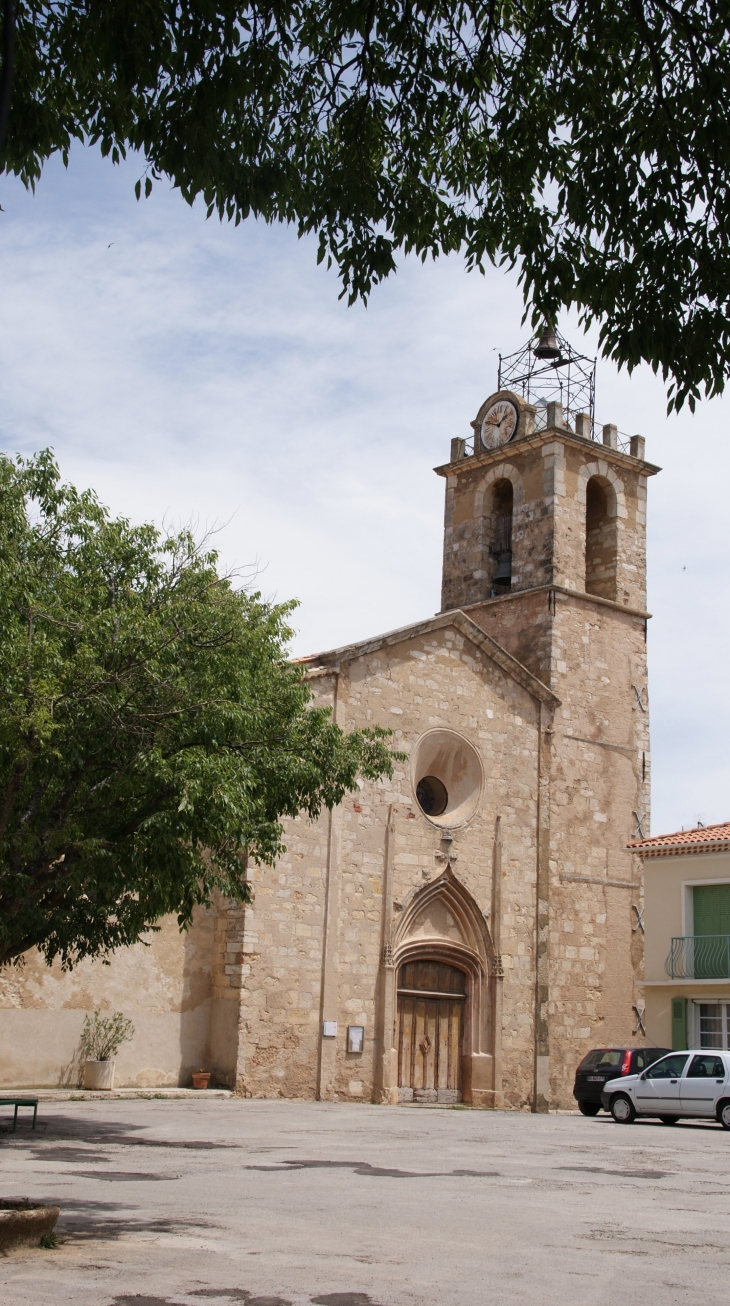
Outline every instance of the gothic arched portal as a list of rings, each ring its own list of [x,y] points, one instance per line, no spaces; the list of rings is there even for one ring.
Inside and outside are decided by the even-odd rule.
[[[495,953],[487,921],[471,894],[448,866],[442,875],[413,894],[406,904],[393,933],[392,958],[395,974],[391,1009],[386,1014],[386,1027],[392,1030],[392,1067],[399,1100],[454,1101],[463,1100],[485,1105],[493,1090],[493,994]]]

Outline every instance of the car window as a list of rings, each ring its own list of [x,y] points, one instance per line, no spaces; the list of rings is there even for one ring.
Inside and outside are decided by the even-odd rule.
[[[583,1060],[580,1064],[579,1069],[583,1070],[592,1069],[599,1067],[620,1067],[624,1054],[624,1049],[593,1049]]]
[[[725,1078],[725,1068],[722,1058],[710,1055],[698,1055],[693,1058],[688,1071],[688,1077],[697,1078]]]
[[[645,1065],[649,1065],[660,1058],[668,1054],[669,1049],[655,1048],[646,1048],[641,1051],[645,1061]]]
[[[673,1054],[656,1062],[644,1073],[647,1080],[676,1078],[680,1076],[688,1059],[687,1054]]]

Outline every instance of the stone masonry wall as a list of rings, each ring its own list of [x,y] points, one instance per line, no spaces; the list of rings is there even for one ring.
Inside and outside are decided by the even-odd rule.
[[[57,962],[50,968],[35,950],[27,954],[22,965],[0,971],[0,1086],[77,1086],[80,1081],[82,1065],[78,1046],[85,1015],[96,1009],[107,1014],[118,1010],[131,1019],[136,1030],[132,1041],[122,1046],[116,1058],[116,1085],[150,1087],[189,1085],[191,1072],[205,1062],[209,1054],[209,1030],[211,1014],[214,912],[196,909],[191,930],[181,935],[174,917],[162,918],[158,931],[149,935],[147,941],[113,954],[109,965],[87,959],[65,975]]]
[[[488,602],[468,608],[467,615],[488,634],[546,685],[550,684],[552,660],[553,592],[547,588],[526,593],[514,592]]]
[[[477,750],[485,777],[474,817],[451,831],[450,868],[487,918],[493,901],[493,847],[497,817],[501,824],[501,1025],[497,1031],[505,1104],[521,1110],[535,1104],[536,1066],[541,1102],[570,1107],[574,1065],[591,1045],[637,1041],[634,1005],[641,1009],[641,875],[624,845],[639,829],[648,834],[650,768],[645,623],[646,464],[557,430],[523,438],[499,451],[440,469],[447,476],[443,609],[467,606],[469,616],[561,700],[554,717],[535,693],[451,624],[370,642],[311,671],[312,689],[344,729],[378,724],[393,729],[393,746],[406,754],[389,782],[364,783],[331,814],[286,823],[286,852],[275,867],[248,867],[254,900],[246,909],[219,899],[182,937],[169,919],[149,943],[118,953],[109,967],[87,961],[66,976],[31,953],[24,967],[0,975],[0,1038],[5,1052],[0,1079],[5,1086],[76,1083],[80,1072],[78,1041],[86,1010],[121,1010],[136,1023],[135,1040],[118,1054],[118,1083],[145,1086],[185,1083],[199,1064],[247,1096],[377,1100],[383,1072],[382,1019],[386,944],[413,895],[445,871],[444,831],[426,817],[416,800],[410,759],[420,737],[431,728],[456,731]],[[586,486],[597,475],[616,507],[616,603],[585,594]],[[506,476],[513,483],[513,588],[509,596],[488,600],[492,486]],[[347,1025],[365,1026],[364,1052],[346,1052]],[[338,1022],[336,1039],[322,1038],[322,1020]]]
[[[484,559],[489,545],[489,488],[501,477],[512,480],[514,495],[512,542],[512,593],[554,583],[581,592],[585,591],[586,541],[586,487],[590,477],[599,477],[608,487],[615,502],[617,534],[616,600],[623,605],[643,610],[646,600],[645,582],[646,468],[637,459],[556,430],[529,436],[494,453],[468,458],[438,470],[446,477],[446,495],[442,605],[444,611],[477,603],[491,597],[491,573]]]
[[[596,476],[605,480],[613,489],[616,501],[617,547],[616,600],[620,605],[643,611],[646,604],[646,472],[638,461],[625,455],[607,452],[601,445],[578,445],[565,440],[557,440],[543,447],[543,455],[552,468],[551,513],[554,517],[554,569],[550,581],[572,590],[585,593],[586,534],[586,488],[590,478]]]
[[[650,770],[645,636],[643,619],[588,600],[571,600],[558,592],[554,628],[555,657],[551,686],[562,701],[554,722],[551,783],[550,1000],[552,1099],[556,1105],[570,1106],[574,1066],[590,1046],[637,1042],[634,1003],[641,1006],[642,934],[635,928],[642,901],[641,878],[625,845],[636,832],[636,811],[648,831]]]
[[[545,503],[545,467],[539,444],[529,438],[513,446],[507,446],[497,453],[467,459],[443,472],[447,479],[446,494],[442,604],[444,611],[480,602],[490,597],[492,570],[488,561],[490,514],[490,488],[500,479],[510,479],[513,485],[512,558],[512,589],[526,589],[549,582],[552,577],[552,532]]]
[[[311,825],[301,819],[287,826],[287,852],[275,868],[251,868],[259,932],[256,952],[249,953],[242,995],[239,1088],[247,1094],[371,1100],[377,1089],[375,1035],[383,946],[383,893],[387,823],[393,814],[393,907],[396,917],[407,896],[442,872],[441,831],[423,815],[414,797],[409,763],[397,762],[392,782],[367,783],[336,812]],[[394,729],[394,747],[409,754],[422,732],[439,725],[458,731],[476,747],[484,763],[485,785],[478,811],[468,826],[454,832],[454,872],[487,914],[492,892],[492,846],[496,816],[502,816],[502,950],[505,968],[502,1035],[505,1097],[512,1107],[525,1107],[531,1100],[533,1081],[537,730],[537,710],[532,696],[453,629],[447,628],[354,658],[336,677],[336,719],[345,728],[378,724]],[[347,1024],[364,1024],[366,1035],[363,1054],[346,1052]],[[314,679],[322,702],[335,702],[335,675]],[[337,1040],[320,1039],[320,1020],[338,1021]]]
[[[470,617],[514,654],[526,660],[528,634],[533,633],[532,650],[540,650],[542,676],[560,700],[551,737],[550,890],[550,1024],[553,1101],[564,1106],[572,1105],[572,1072],[580,1057],[592,1046],[631,1038],[636,1024],[633,1002],[641,1006],[642,935],[635,927],[642,901],[641,874],[625,844],[636,833],[636,812],[648,831],[650,792],[650,766],[645,618],[590,599],[555,590],[507,597],[470,610]],[[543,669],[546,643],[550,652],[549,669]],[[604,883],[608,880],[625,880],[627,888]]]
[[[648,830],[650,773],[645,622],[645,545],[647,473],[656,470],[631,457],[556,431],[514,442],[496,453],[449,466],[444,571],[445,603],[469,602],[476,589],[478,522],[491,476],[510,474],[520,509],[513,526],[513,578],[511,594],[468,608],[469,616],[549,686],[561,701],[551,738],[549,941],[549,1030],[552,1103],[570,1107],[574,1066],[589,1047],[612,1041],[639,1041],[634,1003],[641,1010],[642,935],[635,927],[642,900],[641,873],[624,845],[637,831],[637,814],[645,834]],[[616,546],[616,603],[604,602],[586,596],[586,486],[596,476],[607,494]]]

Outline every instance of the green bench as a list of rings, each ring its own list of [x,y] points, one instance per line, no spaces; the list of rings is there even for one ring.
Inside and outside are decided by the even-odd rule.
[[[32,1128],[35,1130],[38,1104],[39,1098],[34,1098],[7,1096],[0,1096],[0,1106],[14,1106],[13,1133],[17,1128],[18,1109],[21,1107],[33,1107],[33,1117]]]

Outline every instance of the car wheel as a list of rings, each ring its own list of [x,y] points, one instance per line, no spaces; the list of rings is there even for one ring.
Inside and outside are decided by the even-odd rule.
[[[582,1115],[589,1117],[594,1117],[600,1112],[600,1104],[583,1101],[579,1101],[578,1106]]]
[[[625,1094],[617,1094],[612,1098],[610,1108],[613,1118],[616,1123],[626,1124],[633,1123],[636,1117],[636,1111],[630,1099]]]
[[[724,1129],[730,1130],[730,1100],[722,1103],[718,1111],[718,1119]]]
[[[675,1115],[661,1115],[659,1118],[663,1124],[668,1125],[675,1125],[678,1121],[679,1117]]]

